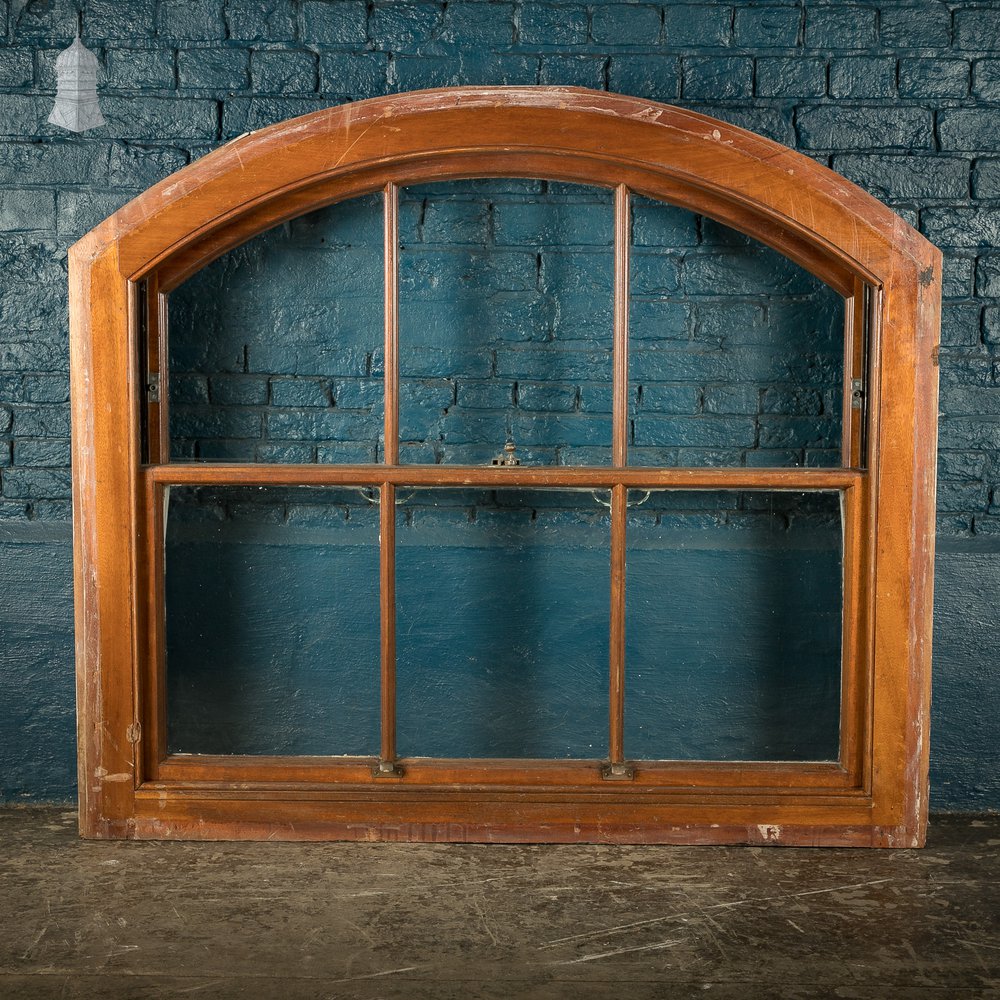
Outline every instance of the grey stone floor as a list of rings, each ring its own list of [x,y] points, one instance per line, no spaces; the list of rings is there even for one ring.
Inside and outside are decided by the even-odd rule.
[[[76,838],[74,812],[52,808],[0,809],[0,995],[4,998],[234,998],[412,1000],[651,998],[916,1000],[926,998],[1000,998],[1000,816],[936,818],[923,852],[743,848],[82,842]]]

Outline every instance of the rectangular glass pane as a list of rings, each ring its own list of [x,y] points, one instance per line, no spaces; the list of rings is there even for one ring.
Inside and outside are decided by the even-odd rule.
[[[306,463],[374,462],[380,459],[383,415],[382,378],[371,373],[383,340],[383,213],[380,195],[338,203],[307,214],[268,231],[229,251],[170,293],[169,378],[171,457],[176,460]]]
[[[631,759],[729,760],[835,760],[839,749],[843,589],[841,504],[839,493],[668,491],[630,491],[627,539],[625,753]]]
[[[511,439],[523,464],[605,464],[610,460],[611,424],[613,217],[609,190],[529,180],[479,180],[410,187],[400,191],[400,462],[488,465]]]
[[[634,197],[632,222],[633,244],[630,275],[630,405],[633,432],[628,463],[643,466],[839,466],[844,369],[844,300],[838,293],[781,254],[713,220],[667,204]]]
[[[609,624],[609,494],[566,491],[428,489],[402,492],[397,514],[397,651],[398,741],[400,756],[535,758],[603,758],[607,751]]]
[[[171,752],[218,754],[375,755],[379,745],[379,590],[378,507],[360,490],[330,488],[186,487],[173,486],[166,502],[165,572],[168,745]]]

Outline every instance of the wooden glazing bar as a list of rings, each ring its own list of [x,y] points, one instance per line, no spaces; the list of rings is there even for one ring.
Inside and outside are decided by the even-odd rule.
[[[631,230],[630,223],[630,195],[626,185],[619,183],[614,192],[614,290],[613,313],[613,408],[612,461],[615,466],[624,467],[627,463],[629,432],[628,390],[629,312],[629,269]]]
[[[381,730],[380,759],[372,772],[375,777],[398,777],[402,773],[396,762],[396,607],[395,584],[395,488],[391,483],[383,482],[380,488],[380,677],[380,708]]]
[[[635,771],[624,763],[624,688],[625,666],[625,567],[627,492],[625,485],[617,484],[612,488],[611,507],[611,533],[610,554],[611,568],[609,670],[609,763],[602,774],[608,779],[632,779]]]
[[[619,485],[633,489],[716,489],[809,491],[846,489],[859,483],[866,475],[860,470],[840,468],[685,468],[521,466],[514,467],[427,465],[400,466],[315,464],[301,465],[191,462],[147,467],[144,471],[155,482],[180,485],[193,484],[343,486],[376,486],[385,482],[397,486],[461,486],[606,489]]]
[[[384,214],[384,461],[387,465],[396,465],[398,461],[399,374],[398,369],[398,268],[399,264],[398,211],[398,190],[396,184],[390,181],[383,188]]]

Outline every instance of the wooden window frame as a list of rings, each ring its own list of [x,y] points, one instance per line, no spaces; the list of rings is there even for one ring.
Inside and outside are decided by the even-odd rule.
[[[649,101],[574,88],[451,88],[392,96],[320,111],[238,138],[147,190],[70,248],[70,279],[80,830],[87,838],[372,839],[559,842],[730,843],[903,847],[923,844],[926,829],[929,696],[941,259],[939,251],[881,203],[808,157],[718,120]],[[398,464],[397,185],[475,177],[535,177],[602,186],[614,191],[613,456],[608,467],[477,467]],[[627,761],[623,746],[625,500],[627,488],[837,490],[844,499],[844,614],[840,760],[820,763]],[[465,485],[601,488],[611,490],[611,620],[609,757],[608,761],[397,760],[395,744],[393,497],[397,487]],[[165,486],[196,484],[363,485],[381,490],[381,745],[379,758],[216,757],[167,754],[163,662],[163,500]],[[166,307],[168,292],[227,250],[285,220],[338,201],[382,190],[385,200],[385,460],[374,465],[273,465],[170,462],[167,430]],[[843,458],[841,468],[643,468],[627,466],[629,196],[632,192],[705,214],[774,248],[824,281],[846,298]]]

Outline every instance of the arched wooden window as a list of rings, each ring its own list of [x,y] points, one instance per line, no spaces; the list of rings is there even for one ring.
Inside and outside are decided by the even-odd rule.
[[[622,96],[564,88],[464,88],[392,96],[321,111],[239,138],[151,188],[92,231],[70,251],[81,831],[90,837],[586,841],[911,846],[923,843],[926,812],[940,254],[887,208],[817,162],[763,138],[689,111]],[[500,177],[538,178],[604,187],[613,198],[613,291],[610,459],[606,464],[424,464],[399,461],[398,188],[408,184]],[[609,531],[607,752],[602,759],[400,757],[396,740],[396,507],[411,490],[452,487],[559,489],[592,492],[607,504]],[[843,590],[838,748],[830,760],[662,760],[630,753],[625,736],[628,507],[643,491],[714,491],[829,497],[841,522]],[[242,488],[364,488],[378,513],[377,583],[379,751],[342,757],[182,753],[168,747],[164,655],[165,507],[170,490]],[[360,464],[171,460],[168,406],[167,295],[219,256],[277,224],[349,198],[374,193],[384,198],[384,445],[378,460]],[[629,463],[629,317],[630,201],[637,195],[703,214],[762,242],[821,279],[845,299],[841,447],[836,467],[674,467]],[[606,587],[606,577],[582,580],[582,586]]]

